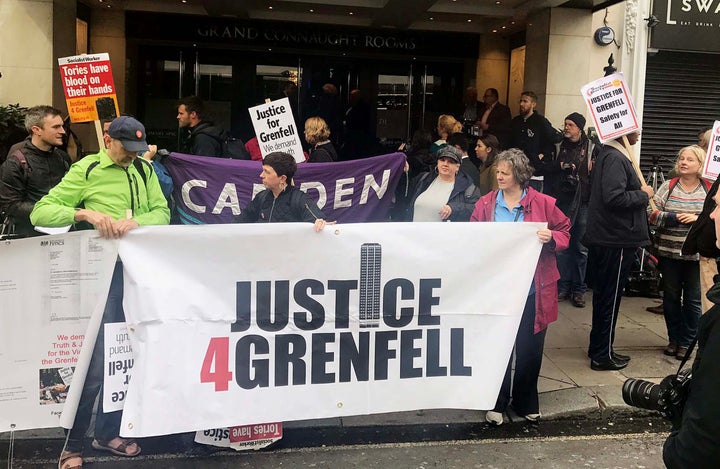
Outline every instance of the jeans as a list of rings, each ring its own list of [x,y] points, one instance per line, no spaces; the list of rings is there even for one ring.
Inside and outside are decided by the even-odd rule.
[[[699,261],[693,261],[660,257],[659,262],[663,285],[663,306],[669,341],[681,347],[689,347],[696,335],[699,321],[702,314]]]
[[[587,225],[587,205],[580,205],[576,219],[570,231],[570,243],[567,250],[561,251],[556,254],[559,272],[561,277],[558,283],[558,290],[560,293],[583,294],[587,291],[585,280],[588,257],[588,249],[581,242],[585,234]]]
[[[96,399],[99,393],[99,401],[95,424],[94,436],[97,440],[108,441],[118,436],[122,417],[122,411],[107,413],[103,412],[102,388],[104,375],[104,323],[125,322],[124,312],[122,307],[123,291],[123,279],[122,264],[117,262],[115,267],[101,324],[91,358],[89,367],[73,425],[69,432],[66,450],[70,452],[82,452],[84,438],[90,425],[92,414]]]

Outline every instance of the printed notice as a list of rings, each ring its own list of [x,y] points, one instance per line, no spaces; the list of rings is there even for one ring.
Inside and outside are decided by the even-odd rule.
[[[274,152],[284,152],[292,155],[298,163],[305,161],[301,143],[288,97],[250,108],[248,108],[261,151],[263,158],[268,154]]]
[[[59,426],[59,418],[69,393],[85,340],[86,328],[92,312],[103,305],[117,256],[117,242],[96,238],[97,232],[82,231],[53,236],[44,236],[11,241],[0,244],[0,255],[3,267],[0,271],[0,302],[3,306],[2,323],[0,330],[0,371],[4,379],[0,386],[0,431],[55,427]]]
[[[592,82],[581,88],[581,93],[587,104],[600,139],[603,143],[640,130],[640,126],[628,88],[621,73],[617,73]]]
[[[92,121],[102,119],[113,119],[119,115],[119,110],[110,61],[108,53],[95,54],[67,57],[58,59],[60,75],[71,120],[74,123]]]

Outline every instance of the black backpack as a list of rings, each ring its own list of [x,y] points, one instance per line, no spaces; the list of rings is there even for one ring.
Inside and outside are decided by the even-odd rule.
[[[222,145],[222,157],[243,160],[251,160],[251,156],[242,140],[234,137],[227,131],[223,131],[221,135],[220,141]]]

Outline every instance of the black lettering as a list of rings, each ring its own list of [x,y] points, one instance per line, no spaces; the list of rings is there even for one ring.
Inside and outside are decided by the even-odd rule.
[[[339,382],[351,382],[351,369],[354,370],[357,381],[369,381],[369,332],[360,332],[358,338],[358,344],[356,345],[353,334],[349,332],[340,333],[339,350]]]
[[[400,334],[400,378],[402,379],[422,377],[422,368],[418,368],[414,367],[414,358],[421,356],[421,348],[416,346],[415,341],[418,339],[422,338],[422,329],[415,329],[413,330],[402,330]]]
[[[426,376],[428,377],[447,376],[447,366],[440,366],[440,329],[428,329],[427,333],[426,352],[427,356],[426,365]]]
[[[450,349],[450,363],[451,367],[450,372],[450,376],[472,376],[472,367],[465,366],[464,361],[464,329],[460,328],[451,328]]]
[[[282,330],[288,325],[289,307],[289,280],[279,280],[275,282],[275,302],[274,315],[271,314],[271,297],[272,283],[269,281],[257,281],[256,319],[258,327],[263,330],[269,332],[276,332]]]
[[[388,368],[389,360],[396,358],[396,349],[390,349],[390,341],[397,341],[397,331],[380,331],[375,334],[374,376],[374,380],[388,380]]]
[[[306,353],[306,344],[305,340],[301,335],[295,334],[275,335],[275,386],[288,386],[288,380],[290,363],[292,366],[292,385],[302,385],[306,384],[306,364],[303,358]]]
[[[251,321],[250,313],[251,307],[251,281],[236,282],[236,321],[231,326],[231,332],[243,332],[249,329]]]
[[[269,387],[269,358],[251,360],[253,348],[256,355],[269,355],[269,345],[267,341],[264,337],[257,335],[247,335],[238,340],[236,347],[236,354],[235,373],[236,383],[243,389],[252,389],[256,387]],[[254,377],[251,377],[251,370],[253,371]]]
[[[433,296],[433,289],[441,287],[441,278],[435,278],[433,279],[421,279],[419,287],[418,320],[418,325],[422,326],[429,325],[440,325],[440,317],[436,316],[432,316],[431,312],[432,306],[438,306],[440,301],[440,296]]]
[[[312,335],[312,348],[311,371],[311,384],[320,384],[333,383],[335,379],[334,373],[327,373],[327,363],[332,362],[334,358],[334,352],[327,352],[327,344],[335,341],[335,333],[317,333]]]
[[[350,291],[358,289],[358,280],[328,280],[328,290],[332,290],[335,291],[335,328],[349,328],[349,301]]]
[[[414,299],[414,284],[407,279],[397,278],[387,282],[383,291],[383,320],[388,327],[401,328],[407,326],[412,320],[414,312],[412,307],[406,307],[400,308],[400,317],[396,317],[397,309],[397,289],[401,290],[400,296],[402,300]]]
[[[310,319],[309,321],[306,312],[295,312],[293,316],[294,322],[297,328],[301,330],[314,330],[320,328],[324,323],[325,311],[321,303],[311,297],[308,293],[309,289],[311,295],[320,295],[324,294],[324,286],[320,281],[312,279],[306,279],[298,282],[294,288],[294,297],[295,301],[301,308],[305,308],[310,314]]]

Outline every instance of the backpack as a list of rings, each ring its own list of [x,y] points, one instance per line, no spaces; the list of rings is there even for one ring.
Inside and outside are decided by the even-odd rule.
[[[669,189],[668,195],[668,199],[669,197],[678,183],[680,178],[679,177],[675,177],[670,180],[668,189]],[[709,193],[712,185],[712,182],[704,178],[700,178],[702,185],[705,190],[706,194]]]
[[[209,130],[216,127],[211,126],[207,126],[196,131],[194,135],[198,135],[201,134],[211,136],[221,144],[221,155],[216,155],[217,157],[244,160],[250,160],[251,156],[242,140],[234,137],[228,131],[223,130],[218,134]]]
[[[221,136],[222,150],[223,157],[242,160],[251,160],[251,156],[242,140],[234,137],[228,131],[223,131]]]
[[[144,185],[147,187],[147,175],[145,171],[144,167],[148,167],[151,175],[153,170],[152,164],[140,157],[138,157],[133,160],[133,165],[137,171],[140,175]],[[90,173],[96,166],[100,164],[100,161],[96,161],[91,163],[86,170],[85,176],[85,180],[87,181]]]

